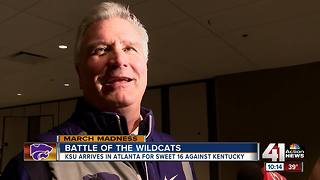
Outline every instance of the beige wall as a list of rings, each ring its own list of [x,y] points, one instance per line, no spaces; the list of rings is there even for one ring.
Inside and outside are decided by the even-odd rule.
[[[53,125],[56,126],[59,124],[59,102],[52,102],[50,103],[45,103],[41,104],[41,113],[40,115],[44,116],[42,117],[41,118],[41,123],[42,121],[44,125],[45,124],[43,130],[47,128],[47,127],[51,125],[51,122],[49,122],[45,123],[46,119],[47,120],[51,121],[52,120],[51,117],[53,118]],[[71,106],[70,108],[72,108]]]
[[[27,133],[28,123],[25,117],[25,108],[23,107],[16,107],[18,108],[13,108],[9,110],[3,114],[2,119],[4,119],[5,123],[5,127],[1,133],[1,137],[2,139],[2,134],[4,134],[4,142],[8,145],[3,147],[3,158],[1,164],[5,164],[9,161],[11,157],[15,156],[18,152],[17,149],[22,149],[23,145],[23,144],[27,139]]]
[[[208,128],[206,96],[206,88],[205,83],[197,83],[193,84],[182,85],[170,87],[169,92],[170,106],[170,127],[171,135],[175,137],[177,141],[193,141],[195,142],[200,141],[204,142],[208,141]],[[196,174],[198,179],[209,179],[209,162],[194,162],[194,166]]]
[[[67,120],[72,114],[74,112],[76,104],[76,100],[74,99],[75,100],[71,100],[63,101],[59,102],[59,118],[58,123],[60,124]]]
[[[156,123],[156,129],[160,131],[161,131],[162,127],[162,118],[161,95],[161,90],[159,89],[150,89],[145,92],[142,103],[143,106],[148,109],[151,109],[154,115],[154,116]]]
[[[288,179],[293,180],[307,179],[313,165],[320,154],[320,145],[317,134],[319,130],[319,123],[320,115],[319,111],[320,93],[320,63],[287,68],[244,73],[220,77],[216,78],[218,134],[220,141],[255,141],[267,143],[274,142],[297,143],[305,146],[305,172],[300,174],[294,173],[289,173],[285,174]],[[234,179],[237,168],[236,164],[228,163],[221,163],[221,179]]]
[[[16,108],[12,108],[0,109],[0,143],[2,139],[4,133],[4,143],[8,143],[8,145],[3,147],[3,153],[2,166],[1,171],[10,159],[15,155],[22,150],[23,146],[23,142],[27,141],[28,131],[28,117],[33,116],[40,116],[40,133],[45,132],[63,122],[70,117],[75,107],[76,99],[72,100],[58,101],[57,102],[37,104],[35,105],[20,106]],[[5,116],[5,127],[3,130],[3,120]]]
[[[170,127],[171,133],[177,140],[182,141],[208,141],[207,109],[206,98],[206,88],[205,83],[198,83],[194,84],[182,85],[170,87],[169,93],[170,101]]]

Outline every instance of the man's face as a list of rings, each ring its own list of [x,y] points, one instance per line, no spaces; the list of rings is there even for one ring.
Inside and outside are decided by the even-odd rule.
[[[90,25],[85,34],[81,45],[80,62],[77,68],[79,77],[80,87],[83,91],[84,97],[91,103],[103,111],[132,106],[139,106],[147,84],[147,59],[143,52],[142,37],[137,26],[123,19],[117,18],[113,18],[106,20],[100,20]]]

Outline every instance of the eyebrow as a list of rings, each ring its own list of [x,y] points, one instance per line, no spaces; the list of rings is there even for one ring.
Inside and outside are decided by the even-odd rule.
[[[88,43],[85,44],[85,47],[90,48],[96,47],[98,45],[110,45],[110,43],[108,43],[105,41],[97,40],[99,41],[92,41]]]
[[[98,45],[112,45],[115,43],[113,42],[110,43],[103,40],[98,40],[96,41],[92,41],[86,44],[85,46],[88,47],[94,47]],[[125,45],[138,46],[139,46],[140,43],[136,42],[128,41],[123,40],[125,41],[121,41],[120,43]]]
[[[141,43],[129,41],[121,41],[122,44],[126,44],[136,46],[137,46]]]

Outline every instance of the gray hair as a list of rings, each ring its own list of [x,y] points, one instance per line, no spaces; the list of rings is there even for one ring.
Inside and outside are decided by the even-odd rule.
[[[99,20],[108,19],[115,17],[118,17],[128,21],[129,22],[137,26],[142,36],[142,41],[143,52],[146,58],[148,58],[148,51],[149,53],[148,46],[148,35],[146,30],[144,27],[134,14],[130,12],[128,6],[127,8],[122,5],[118,3],[112,2],[102,2],[92,9],[90,13],[83,19],[78,29],[78,33],[76,38],[75,51],[75,55],[74,59],[75,65],[78,65],[80,61],[80,54],[82,41],[87,29],[88,29],[91,24]]]

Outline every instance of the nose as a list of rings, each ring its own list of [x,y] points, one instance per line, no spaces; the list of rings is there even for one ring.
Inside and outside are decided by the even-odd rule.
[[[128,67],[128,62],[122,47],[119,45],[115,44],[115,45],[112,51],[111,56],[108,62],[109,66],[113,67],[114,68],[119,68]]]

